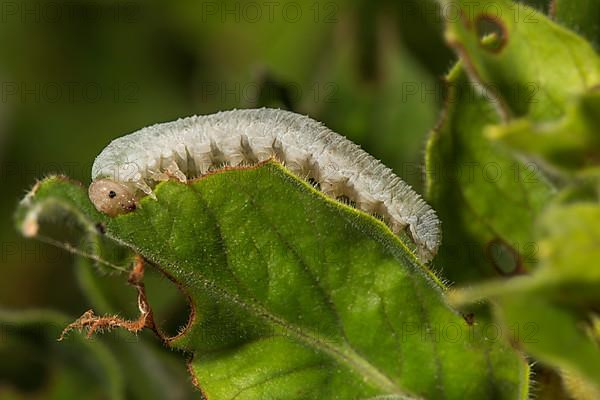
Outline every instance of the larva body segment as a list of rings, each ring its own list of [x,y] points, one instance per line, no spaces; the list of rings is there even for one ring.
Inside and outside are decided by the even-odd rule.
[[[425,263],[435,255],[440,243],[440,224],[433,209],[415,192],[389,169],[355,144],[308,117],[286,111],[263,108],[227,111],[205,116],[195,116],[150,126],[115,140],[108,145],[95,160],[92,171],[92,180],[109,179],[127,187],[133,192],[139,190],[153,197],[152,188],[159,180],[176,179],[183,182],[224,166],[252,165],[274,157],[282,162],[293,174],[317,183],[323,193],[331,197],[350,199],[360,210],[381,216],[394,233],[406,232],[415,242],[419,259]],[[121,209],[106,204],[107,200],[90,188],[90,197],[100,211],[115,210],[117,214]]]

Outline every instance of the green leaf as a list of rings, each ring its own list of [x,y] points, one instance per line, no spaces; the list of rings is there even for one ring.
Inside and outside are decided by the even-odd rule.
[[[507,0],[485,0],[474,2],[467,0],[441,0],[446,7],[461,6],[462,18],[448,18],[446,37],[449,43],[459,54],[472,80],[483,86],[496,106],[503,119],[525,116],[537,121],[555,118],[563,114],[568,101],[572,96],[588,90],[600,83],[600,60],[592,46],[579,36],[555,23],[536,10]]]
[[[534,223],[541,210],[553,193],[552,185],[547,181],[535,163],[522,160],[504,148],[486,138],[484,134],[485,127],[499,122],[499,118],[493,106],[485,96],[479,95],[470,83],[460,63],[448,76],[449,93],[445,113],[440,123],[431,135],[427,146],[426,159],[426,169],[428,184],[428,198],[441,219],[444,230],[444,239],[436,262],[443,268],[446,276],[453,281],[462,283],[500,275],[511,275],[531,270],[535,262],[535,242],[533,236]]]
[[[572,180],[555,172],[583,172],[582,176],[594,176],[598,156],[597,121],[598,100],[597,89],[600,73],[600,61],[593,48],[582,38],[527,7],[507,1],[484,1],[475,3],[459,0],[463,16],[448,22],[447,39],[459,55],[472,83],[479,86],[489,98],[484,104],[489,107],[493,105],[498,115],[497,120],[484,121],[471,104],[457,111],[451,107],[448,113],[464,123],[453,126],[459,134],[475,131],[480,134],[475,137],[500,139],[505,143],[488,143],[496,154],[502,144],[521,153],[518,159],[542,159],[559,184],[569,186],[547,210],[543,209],[553,195],[550,189],[538,199],[528,216],[506,203],[505,197],[497,196],[495,203],[493,197],[485,194],[474,196],[481,204],[470,208],[476,210],[489,207],[498,214],[484,215],[480,223],[494,229],[503,217],[513,231],[521,231],[535,253],[533,261],[536,265],[530,276],[493,281],[458,290],[449,297],[454,304],[472,303],[483,298],[491,300],[503,330],[517,331],[511,339],[534,357],[554,367],[565,376],[582,377],[598,385],[598,367],[600,362],[598,344],[589,334],[590,309],[598,300],[598,271],[593,265],[598,221],[597,203],[572,203],[594,197],[585,182]],[[444,203],[444,195],[451,196],[451,190],[442,191],[441,184],[433,181],[434,207]],[[446,147],[446,154],[461,153],[465,142],[478,141],[472,137]],[[519,265],[520,258],[496,257],[504,266]],[[535,185],[524,185],[523,192],[535,199],[539,192]],[[439,211],[444,223],[444,215],[461,214],[447,206]],[[440,157],[442,146],[432,146],[436,152],[429,157]],[[479,240],[483,239],[482,231],[472,234]],[[507,193],[518,194],[518,188],[514,187]],[[442,167],[451,156],[440,160]],[[528,84],[535,90],[527,93]],[[462,222],[456,217],[453,222]]]
[[[508,294],[497,298],[499,319],[507,328],[520,330],[520,344],[529,353],[541,361],[561,370],[576,371],[578,376],[584,377],[599,388],[600,382],[600,348],[597,343],[592,340],[582,327],[586,320],[575,313],[573,309],[557,303],[548,301],[542,297],[525,294]]]
[[[89,201],[85,189],[80,185],[64,177],[54,176],[35,186],[32,192],[22,203],[17,216],[18,229],[29,235],[35,232],[35,237],[67,249],[76,254],[76,274],[82,289],[98,312],[113,315],[129,315],[133,319],[138,311],[135,289],[127,285],[127,276],[122,274],[128,270],[132,262],[132,251],[105,237],[102,233],[107,220],[105,216],[97,212]],[[177,360],[177,356],[155,348],[151,341],[143,340],[128,332],[120,332],[102,343],[122,368],[129,395],[138,399],[176,399],[192,392],[192,386],[181,384],[185,372],[181,360]],[[166,279],[159,280],[156,275],[148,274],[146,281],[150,280],[162,292],[155,302],[155,307],[162,316],[174,304],[173,289],[168,290]],[[56,339],[67,323],[66,318],[61,324],[54,325]],[[56,228],[59,223],[62,228],[59,233]]]
[[[568,297],[572,300],[589,297],[600,301],[600,268],[591,268],[590,261],[600,257],[600,206],[596,203],[575,203],[575,204],[553,207],[545,212],[540,222],[540,268],[534,277],[550,284],[558,284],[562,286],[561,291],[573,284],[578,284],[579,289]],[[582,286],[589,287],[589,291],[581,292]]]
[[[565,0],[552,0],[551,7],[551,14],[556,21],[568,27],[586,38],[596,46],[600,45],[600,1],[596,0],[573,1]]]
[[[597,244],[600,240],[600,206],[596,203],[580,203],[550,206],[540,217],[537,239],[539,250],[538,254],[539,266],[531,275],[512,279],[507,281],[494,281],[452,293],[453,302],[473,301],[484,297],[518,293],[533,293],[551,300],[570,305],[588,305],[600,301],[600,270],[589,263],[600,256],[600,249]]]
[[[454,292],[451,298],[456,303],[472,302],[484,298],[492,299],[498,307],[497,311],[506,326],[517,326],[528,330],[529,334],[517,338],[525,349],[535,357],[560,369],[574,372],[579,376],[585,377],[600,387],[600,340],[594,337],[589,317],[589,307],[600,302],[600,271],[593,262],[600,257],[600,206],[596,203],[575,203],[550,207],[541,217],[539,237],[539,268],[530,276],[516,278],[506,281],[492,282]]]
[[[207,176],[188,185],[166,181],[155,188],[157,201],[145,197],[136,211],[106,221],[106,234],[133,249],[170,276],[190,295],[194,312],[191,321],[180,335],[167,340],[171,346],[195,353],[192,366],[197,382],[209,398],[278,398],[299,399],[370,398],[383,395],[454,399],[473,398],[526,398],[528,389],[528,366],[521,356],[500,340],[491,338],[484,326],[468,324],[464,318],[446,305],[440,280],[416,260],[407,248],[378,220],[325,197],[272,162],[253,169],[225,171]],[[42,183],[48,196],[56,188],[56,202],[67,192],[56,180]],[[20,213],[25,217],[36,204],[35,195]]]
[[[125,399],[125,389],[120,367],[103,343],[87,340],[76,333],[60,343],[56,341],[68,320],[65,316],[49,310],[15,312],[0,310],[0,374],[2,378],[0,388],[0,398],[27,399],[37,398],[52,399]]]
[[[376,2],[367,2],[354,16],[358,21],[348,33],[353,39],[341,43],[328,55],[326,68],[319,79],[334,82],[335,95],[318,107],[313,107],[320,120],[325,121],[334,131],[341,132],[355,142],[360,144],[368,152],[381,160],[418,191],[423,184],[421,162],[423,139],[429,129],[435,122],[439,92],[439,88],[431,75],[422,72],[417,63],[396,37],[397,24],[379,10]],[[366,73],[364,65],[358,66],[352,61],[364,53],[372,71]],[[359,28],[366,25],[373,26],[372,41],[365,40],[365,33]]]
[[[568,104],[564,117],[552,122],[537,123],[528,119],[518,119],[506,125],[501,125],[490,127],[487,133],[490,138],[498,139],[515,149],[523,153],[536,156],[544,159],[555,167],[571,171],[597,167],[600,162],[600,137],[597,132],[600,125],[600,91],[596,90],[584,93]]]
[[[16,214],[17,229],[26,237],[32,237],[62,248],[76,255],[87,257],[94,261],[93,265],[103,269],[103,272],[127,272],[132,262],[133,253],[128,249],[109,239],[103,234],[108,218],[96,210],[87,197],[87,192],[80,183],[63,176],[51,176],[43,180],[44,184],[38,182],[30,192],[21,202]]]

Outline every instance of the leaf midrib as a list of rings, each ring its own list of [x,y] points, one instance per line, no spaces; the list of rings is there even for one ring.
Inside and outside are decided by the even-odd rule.
[[[206,279],[202,274],[198,273],[199,279],[208,285],[202,287],[211,291],[216,295],[226,299],[244,309],[250,313],[261,318],[266,321],[283,328],[285,335],[310,345],[319,350],[330,355],[337,360],[349,366],[384,392],[388,394],[395,394],[409,396],[393,380],[348,346],[343,346],[337,345],[318,339],[319,335],[317,335],[311,330],[304,328],[300,328],[273,314],[265,308],[256,303],[251,303],[241,299],[236,295],[231,293],[226,290],[216,286],[213,282]],[[189,330],[194,324],[194,322],[187,326]],[[161,270],[160,263],[156,263],[157,267]]]
[[[219,286],[215,282],[208,279],[192,265],[184,263],[188,270],[194,270],[195,274],[203,285],[201,289],[211,291],[215,296],[223,298],[270,323],[282,328],[286,335],[293,338],[329,355],[342,364],[346,365],[372,384],[386,394],[393,394],[403,396],[407,399],[414,399],[414,397],[399,387],[396,382],[350,347],[345,345],[336,345],[319,339],[319,335],[309,329],[301,328],[278,316],[273,314],[257,302],[249,302]],[[144,254],[154,266],[167,275],[171,275],[169,271],[165,271],[162,266],[167,265],[174,265],[160,256],[163,252],[155,252],[151,249],[141,249],[133,243],[128,243],[110,232],[106,232],[110,238],[132,249],[140,254]],[[195,189],[198,198],[209,211],[210,209],[205,200]],[[191,330],[196,323],[192,320],[187,324],[186,331]],[[185,287],[182,283],[177,282],[178,286]],[[183,338],[185,332],[177,336]],[[181,269],[182,265],[178,265],[176,269]],[[253,298],[249,293],[248,297]]]
[[[317,335],[311,330],[304,328],[300,328],[280,317],[273,314],[261,305],[254,298],[250,293],[247,293],[248,297],[255,301],[251,303],[241,300],[237,295],[229,293],[227,290],[219,288],[199,274],[200,277],[208,283],[210,288],[217,289],[231,301],[249,311],[276,325],[283,327],[285,332],[292,333],[294,338],[310,345],[330,355],[334,358],[348,365],[381,389],[386,393],[408,396],[393,380],[365,359],[348,344],[342,346],[338,346],[318,339],[319,335]],[[195,187],[191,186],[193,191],[206,210],[210,212],[217,222],[216,215],[202,195]],[[215,226],[218,229],[221,240],[224,246],[225,242],[219,223]],[[227,267],[230,272],[235,276],[227,257],[226,259]]]

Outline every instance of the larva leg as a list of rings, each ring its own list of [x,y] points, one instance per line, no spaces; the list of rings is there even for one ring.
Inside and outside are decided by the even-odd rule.
[[[160,182],[169,180],[169,176],[164,172],[160,171],[148,170],[150,178],[154,181]]]
[[[273,139],[270,137],[255,137],[251,139],[248,138],[249,143],[252,153],[256,158],[257,162],[261,162],[271,158],[274,156],[273,147],[272,149]]]
[[[259,161],[252,148],[246,135],[241,135],[240,140],[240,150],[241,154],[246,162],[252,165],[258,163]]]
[[[165,169],[161,171],[150,171],[150,177],[155,181],[166,181],[170,180],[174,178],[180,182],[185,183],[187,182],[187,178],[185,174],[181,171],[179,167],[175,161],[171,161]]]
[[[281,163],[285,165],[286,155],[285,157],[284,147],[280,140],[275,138],[272,143],[271,147],[273,152],[272,155],[274,156],[276,160],[280,161]]]
[[[185,146],[186,159],[185,161],[187,164],[187,173],[190,178],[198,176],[200,173],[199,169],[197,168],[195,160],[192,154],[187,146]]]
[[[185,174],[181,171],[179,167],[175,162],[176,161],[171,161],[171,163],[166,167],[165,172],[167,176],[176,178],[179,182],[183,183],[187,183],[187,178]]]
[[[321,182],[320,183],[320,187],[322,192],[326,195],[330,197],[336,198],[339,194],[337,190],[337,183],[326,180]]]
[[[395,219],[394,219],[390,225],[391,230],[394,234],[398,235],[402,232],[410,229],[406,229],[410,226],[406,223],[403,223]]]
[[[220,168],[224,165],[227,165],[227,159],[225,155],[214,140],[211,140],[210,145],[210,153],[211,163],[213,167]]]
[[[149,196],[154,200],[157,200],[156,196],[149,185],[143,180],[141,180],[134,183],[135,187],[142,191],[144,193]]]

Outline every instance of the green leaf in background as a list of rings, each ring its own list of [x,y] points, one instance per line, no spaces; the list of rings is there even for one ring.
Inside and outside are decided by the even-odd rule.
[[[427,192],[443,223],[444,239],[434,267],[462,287],[448,292],[434,273],[416,262],[409,249],[376,220],[323,197],[274,163],[250,170],[215,174],[186,186],[170,182],[157,187],[158,202],[146,199],[135,213],[111,219],[95,211],[83,186],[60,177],[46,179],[21,203],[17,216],[19,231],[76,253],[76,282],[59,266],[71,264],[71,258],[51,259],[36,246],[31,257],[22,255],[30,249],[0,228],[0,241],[9,245],[0,287],[3,305],[58,307],[73,315],[92,307],[97,313],[136,318],[135,291],[125,282],[135,252],[149,261],[144,282],[161,338],[149,333],[114,332],[86,343],[75,333],[62,343],[53,342],[69,319],[49,313],[20,315],[0,311],[0,398],[81,398],[184,399],[196,397],[183,362],[193,352],[189,370],[208,398],[293,399],[504,398],[528,398],[530,370],[519,351],[531,355],[537,397],[555,399],[600,399],[599,250],[600,207],[598,202],[600,99],[599,29],[600,1],[553,0],[549,18],[521,2],[543,9],[549,1],[477,0],[415,0],[419,15],[410,12],[409,1],[295,2],[305,15],[292,24],[277,4],[274,19],[249,20],[250,14],[222,13],[229,5],[225,0],[207,4],[190,1],[144,5],[130,24],[101,18],[88,25],[78,21],[25,23],[17,16],[2,23],[2,79],[19,88],[65,82],[94,83],[105,93],[99,102],[38,99],[10,94],[0,122],[9,134],[3,154],[1,211],[5,228],[15,198],[33,178],[58,170],[84,180],[95,151],[118,132],[183,115],[267,103],[310,114],[357,141],[419,190],[418,156],[422,135],[433,123],[439,89],[433,79],[448,66],[447,49],[442,48],[438,27],[446,20],[446,39],[461,59],[448,76],[448,98],[444,116],[430,137],[427,149]],[[120,13],[120,5],[82,4],[82,11]],[[488,321],[486,298],[498,323]],[[463,319],[454,306],[470,306]],[[161,272],[179,283],[178,289]]]
[[[541,215],[538,225],[537,241],[539,245],[539,264],[537,269],[529,275],[504,281],[494,281],[466,289],[453,291],[452,298],[454,302],[472,301],[488,295],[496,296],[497,294],[531,292],[537,295],[572,306],[577,305],[592,305],[600,303],[600,273],[597,268],[592,268],[589,261],[600,255],[600,249],[597,244],[600,239],[600,206],[596,203],[579,202],[572,204],[551,206]],[[523,311],[527,310],[524,306]]]
[[[600,136],[598,132],[600,125],[600,90],[595,90],[584,93],[569,103],[564,116],[557,121],[537,123],[528,119],[518,119],[506,125],[500,125],[489,128],[487,134],[491,138],[500,140],[519,152],[542,158],[557,168],[569,171],[575,171],[587,168],[597,168],[600,163]]]
[[[315,107],[316,115],[335,131],[341,132],[381,160],[419,192],[423,184],[421,162],[423,140],[428,130],[435,122],[437,108],[441,100],[440,87],[430,75],[421,71],[418,64],[394,36],[396,25],[392,19],[381,12],[373,3],[363,11],[365,15],[354,15],[344,35],[352,35],[355,40],[342,42],[326,57],[327,65],[320,76],[327,82],[335,82],[335,96],[329,101]],[[368,72],[356,67],[353,61],[362,52],[368,52],[374,71]],[[365,24],[373,24],[375,39],[378,44],[366,43],[360,28]]]
[[[600,302],[600,270],[596,268],[591,268],[590,261],[600,257],[600,224],[600,206],[596,203],[582,203],[551,207],[544,214],[539,222],[540,235],[539,233],[540,258],[539,269],[531,278],[538,279],[542,285],[555,286],[556,293],[562,300],[576,303],[592,301]]]
[[[550,8],[550,14],[556,21],[565,26],[570,28],[584,37],[597,47],[600,45],[600,1],[596,0],[582,0],[578,1],[566,0],[552,0]]]
[[[154,190],[158,200],[143,199],[137,211],[105,221],[107,235],[134,249],[176,281],[190,295],[194,311],[188,326],[178,336],[168,339],[170,346],[195,353],[191,366],[198,384],[209,398],[277,399],[306,399],[367,398],[385,395],[456,399],[475,398],[527,398],[529,369],[525,360],[484,325],[472,324],[446,305],[441,284],[380,221],[328,199],[272,162],[253,169],[227,171],[210,175],[188,185],[171,182],[162,183]],[[64,181],[50,180],[42,183],[37,192],[61,202],[67,192]],[[30,202],[22,207],[21,222],[35,209],[36,195],[31,195]]]
[[[598,162],[597,116],[599,108],[597,90],[600,74],[599,57],[584,39],[525,6],[502,0],[470,3],[459,0],[464,16],[448,22],[446,37],[457,52],[472,84],[488,97],[486,102],[481,97],[462,108],[451,104],[439,131],[434,134],[428,148],[428,165],[437,159],[442,168],[448,168],[449,160],[462,157],[466,148],[481,144],[494,151],[481,157],[491,162],[501,153],[521,165],[533,165],[541,178],[541,169],[531,160],[542,159],[544,170],[558,178],[557,171],[592,173]],[[483,299],[490,300],[502,329],[517,332],[512,339],[529,354],[560,372],[565,386],[577,398],[597,398],[599,379],[600,351],[597,340],[589,334],[594,307],[599,304],[598,271],[594,267],[600,222],[599,208],[585,181],[576,181],[567,175],[555,180],[556,184],[568,188],[555,194],[543,178],[534,182],[521,182],[522,187],[506,184],[494,197],[478,186],[476,195],[469,197],[462,194],[464,185],[455,185],[461,194],[454,193],[440,180],[430,179],[429,191],[447,231],[463,234],[455,240],[468,239],[461,228],[479,225],[502,232],[501,227],[532,246],[534,258],[528,276],[486,282],[456,290],[451,297],[453,304],[471,303]],[[448,125],[465,138],[456,142],[441,139]],[[498,258],[505,265],[518,266],[523,257],[517,251],[515,256]],[[452,210],[451,196],[475,200]],[[531,200],[522,203],[524,209],[507,199],[518,199],[520,195]],[[473,232],[475,240],[483,240],[485,229]],[[464,213],[471,213],[471,220],[456,218]],[[482,210],[487,210],[482,219],[472,217]],[[468,85],[463,74],[459,89]],[[496,117],[486,117],[493,108],[496,112]],[[504,142],[489,142],[488,138],[500,139]],[[442,253],[441,261],[452,263]],[[510,150],[518,150],[519,156],[511,155]],[[459,124],[450,118],[458,115]],[[528,84],[535,91],[527,93]],[[491,9],[501,11],[492,16]],[[585,390],[572,390],[577,385]],[[487,250],[488,257],[495,254]]]
[[[600,341],[590,334],[591,324],[589,307],[600,304],[600,271],[594,267],[594,261],[600,257],[600,206],[596,203],[576,203],[552,206],[542,216],[539,225],[539,268],[529,276],[516,278],[510,280],[486,283],[466,289],[457,290],[451,297],[455,303],[471,302],[484,298],[493,299],[500,317],[506,327],[517,326],[528,332],[517,339],[526,351],[538,359],[587,379],[600,387]]]
[[[535,263],[536,249],[533,233],[534,221],[553,192],[553,188],[537,168],[536,164],[522,160],[497,144],[493,143],[483,135],[485,127],[499,122],[499,118],[492,104],[471,85],[462,66],[458,64],[448,76],[449,89],[446,110],[441,122],[431,135],[427,146],[426,163],[428,198],[441,219],[444,230],[444,237],[436,263],[443,269],[445,276],[455,282],[466,283],[493,276],[512,275],[530,270]]]
[[[307,113],[360,144],[370,153],[380,159],[406,181],[418,190],[423,183],[420,161],[423,139],[434,122],[441,101],[440,91],[434,76],[423,70],[398,36],[399,23],[383,2],[361,1],[355,5],[342,1],[315,2],[311,0],[303,0],[286,5],[289,10],[301,9],[304,17],[296,24],[285,23],[280,14],[283,6],[276,6],[272,22],[267,17],[251,22],[246,17],[237,22],[231,14],[222,15],[221,11],[237,7],[222,1],[206,4],[195,2],[177,2],[169,12],[182,18],[178,30],[190,32],[197,40],[189,45],[192,51],[207,47],[211,54],[209,71],[202,71],[194,81],[194,92],[206,110],[268,106],[286,108],[302,114]],[[228,51],[234,44],[244,49],[233,64]],[[396,11],[397,15],[406,16],[401,8]]]
[[[503,118],[526,116],[535,121],[555,118],[562,115],[571,97],[588,90],[600,83],[600,59],[591,45],[582,38],[551,21],[540,12],[526,6],[506,0],[485,0],[474,2],[467,0],[441,0],[444,5],[460,5],[464,17],[448,19],[446,37],[449,43],[459,54],[471,79],[484,87]]]
[[[520,335],[519,340],[520,346],[535,358],[558,369],[563,375],[563,382],[578,381],[576,391],[566,385],[571,397],[578,400],[598,399],[600,373],[598,367],[600,360],[600,350],[599,343],[593,340],[586,331],[587,320],[581,315],[577,316],[573,309],[547,300],[534,294],[508,294],[496,298],[498,319],[505,328],[519,330]],[[587,397],[578,397],[578,395],[588,393]],[[565,371],[570,378],[565,379]],[[592,392],[597,395],[589,397]]]
[[[404,45],[426,70],[436,77],[443,76],[447,71],[448,65],[454,57],[451,50],[444,41],[443,34],[443,20],[436,12],[439,8],[438,0],[407,0],[399,1],[387,0],[389,9],[386,13],[389,17],[397,19],[397,27]]]
[[[496,274],[510,275],[530,270],[535,263],[537,248],[532,234],[535,219],[553,194],[553,187],[544,176],[541,166],[532,160],[510,153],[509,149],[490,142],[484,132],[503,137],[517,148],[528,151],[528,155],[544,156],[552,161],[568,161],[573,165],[595,165],[596,135],[593,128],[596,118],[595,93],[581,95],[598,83],[600,72],[599,59],[591,46],[579,37],[549,20],[538,11],[525,6],[503,1],[452,2],[463,10],[463,18],[448,18],[446,37],[461,58],[461,67],[453,69],[448,79],[449,88],[445,114],[430,139],[427,151],[428,196],[444,225],[444,241],[437,261],[448,277],[456,282],[461,283]],[[450,6],[450,2],[441,1],[441,5]],[[511,116],[523,118],[510,121]]]
[[[0,359],[4,362],[0,363],[0,398],[14,400],[36,399],[55,400],[78,398],[97,400],[112,399],[116,400],[125,399],[125,385],[120,365],[103,343],[86,339],[75,333],[61,343],[56,341],[69,319],[65,316],[50,310],[15,312],[0,310]]]

